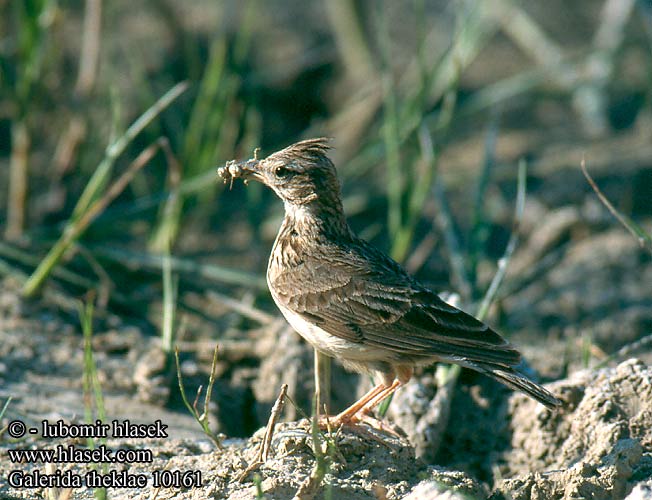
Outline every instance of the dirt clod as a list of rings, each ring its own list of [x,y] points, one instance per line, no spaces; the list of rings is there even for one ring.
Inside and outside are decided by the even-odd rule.
[[[649,477],[652,452],[652,369],[635,359],[630,359],[614,368],[579,372],[569,379],[552,384],[553,391],[565,400],[566,408],[556,414],[550,414],[525,397],[514,395],[510,407],[512,436],[510,450],[503,455],[506,463],[501,472],[506,477],[519,477],[505,480],[498,484],[497,491],[517,499],[584,498],[603,499],[624,498],[639,478]]]

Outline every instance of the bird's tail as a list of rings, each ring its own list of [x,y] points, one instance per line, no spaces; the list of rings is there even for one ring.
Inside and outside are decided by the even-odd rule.
[[[514,390],[522,392],[552,410],[560,406],[563,403],[551,393],[543,387],[529,379],[527,376],[508,366],[502,366],[497,364],[473,362],[468,365],[471,368],[486,374]]]

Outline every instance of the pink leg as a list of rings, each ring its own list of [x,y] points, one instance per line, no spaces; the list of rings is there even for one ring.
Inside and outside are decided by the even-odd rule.
[[[385,399],[395,392],[400,387],[409,381],[413,373],[413,367],[406,365],[398,365],[393,367],[397,377],[390,383],[381,383],[377,385],[370,390],[357,401],[333,418],[329,418],[321,419],[321,423],[337,427],[341,425],[360,422],[365,420],[365,416]],[[385,379],[392,377],[393,373],[385,373]]]
[[[388,388],[383,384],[379,384],[370,390],[357,401],[337,415],[328,421],[335,426],[343,424],[349,423],[353,418],[369,401],[373,399],[381,392]]]
[[[365,404],[361,410],[362,413],[368,413],[381,403],[385,399],[395,392],[402,384],[398,379],[395,379],[391,385],[387,387],[382,391],[377,394]]]

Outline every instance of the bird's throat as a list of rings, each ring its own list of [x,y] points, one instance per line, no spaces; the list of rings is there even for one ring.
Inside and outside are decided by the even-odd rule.
[[[285,202],[285,217],[282,230],[285,229],[286,234],[290,233],[295,236],[311,239],[349,237],[351,233],[342,209],[341,203],[337,202],[332,204],[318,203],[311,203],[298,205]]]

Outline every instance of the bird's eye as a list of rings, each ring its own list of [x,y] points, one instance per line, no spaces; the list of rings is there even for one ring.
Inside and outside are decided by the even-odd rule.
[[[275,176],[278,178],[284,178],[288,176],[291,172],[291,170],[285,167],[280,166],[275,168]]]

